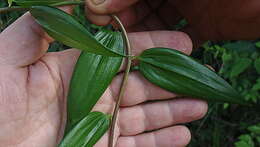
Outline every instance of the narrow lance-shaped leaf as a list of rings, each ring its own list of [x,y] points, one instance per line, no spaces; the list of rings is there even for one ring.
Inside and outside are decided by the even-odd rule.
[[[104,113],[98,112],[91,112],[74,127],[65,137],[62,141],[59,147],[93,147],[96,143],[104,134],[108,129],[109,128],[111,116],[103,114]]]
[[[143,75],[150,81],[155,84],[169,91],[184,95],[189,96],[196,98],[200,98],[211,101],[227,102],[234,103],[242,104],[246,104],[243,99],[225,80],[220,77],[214,72],[205,66],[200,64],[194,60],[190,57],[176,50],[164,48],[153,48],[145,51],[138,58],[140,61],[140,70]]]
[[[82,52],[79,58],[74,71],[70,86],[68,97],[68,102],[67,106],[68,112],[68,117],[66,129],[66,132],[72,128],[76,123],[88,114],[99,99],[107,88],[111,82],[113,77],[115,76],[119,69],[122,62],[122,58],[112,57],[107,57],[84,52]],[[114,32],[107,30],[103,30],[95,35],[96,39],[100,41],[104,45],[110,48],[115,51],[123,53],[123,40],[120,32]]]
[[[109,56],[119,57],[124,55],[116,52],[106,47],[98,42],[90,32],[71,15],[66,13],[63,11],[59,9],[51,7],[45,6],[32,6],[30,11],[34,18],[36,18],[36,22],[40,24],[48,34],[56,40],[68,46],[79,49],[89,52],[102,55]]]
[[[57,3],[67,1],[65,0],[14,0],[12,1],[21,6],[36,6],[45,5],[49,5]]]

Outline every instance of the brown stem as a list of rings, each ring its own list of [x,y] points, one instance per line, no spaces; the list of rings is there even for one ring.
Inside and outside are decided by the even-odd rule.
[[[0,14],[7,13],[7,12],[20,11],[26,11],[30,9],[28,8],[16,6],[12,6],[14,7],[10,7],[0,8]]]
[[[127,59],[126,58],[127,66],[124,75],[119,94],[118,99],[117,99],[113,114],[112,120],[110,133],[109,138],[109,142],[108,147],[113,147],[114,143],[114,136],[116,123],[119,110],[120,103],[122,99],[125,92],[127,82],[129,74],[131,68],[132,60],[133,56],[131,56],[131,49],[130,42],[128,38],[126,30],[123,25],[119,18],[117,16],[113,15],[112,16],[112,17],[118,24],[119,25],[122,32],[123,33],[124,41],[126,45],[126,49]]]

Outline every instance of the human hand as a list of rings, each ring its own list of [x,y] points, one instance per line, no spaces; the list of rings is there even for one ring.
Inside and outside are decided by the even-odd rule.
[[[250,0],[246,1],[242,0],[229,0],[228,2],[225,0],[152,0],[106,0],[98,5],[94,5],[93,0],[86,0],[89,11],[86,13],[89,19],[96,24],[103,25],[109,22],[111,18],[106,15],[114,13],[120,17],[125,25],[129,28],[130,31],[166,30],[178,23],[181,18],[184,17],[188,20],[189,24],[183,31],[189,34],[196,46],[202,43],[206,40],[226,40],[249,39],[255,39],[260,37],[260,27],[259,29],[260,21],[260,0]],[[103,0],[96,0],[100,2]]]
[[[1,146],[10,147],[8,146],[37,147],[52,147],[57,146],[63,135],[66,119],[66,101],[69,84],[73,69],[80,52],[74,49],[53,53],[46,53],[49,45],[53,40],[47,36],[29,14],[25,14],[0,34],[0,104],[0,138]],[[119,115],[117,130],[117,147],[149,147],[153,146],[164,147],[183,146],[187,145],[190,139],[190,131],[185,127],[177,124],[188,122],[199,119],[204,116],[207,110],[207,104],[203,101],[189,98],[175,99],[176,95],[158,88],[147,81],[137,72],[132,72],[130,75],[126,93],[123,99]],[[184,33],[176,32],[163,32],[159,31],[155,32],[129,33],[129,37],[133,48],[134,54],[139,54],[142,50],[156,46],[176,48],[190,55],[192,46],[189,38]],[[106,113],[112,110],[119,87],[122,76],[121,74],[115,78],[94,109]],[[94,146],[99,147],[107,147],[107,134]],[[165,100],[161,101],[147,102],[151,100]]]

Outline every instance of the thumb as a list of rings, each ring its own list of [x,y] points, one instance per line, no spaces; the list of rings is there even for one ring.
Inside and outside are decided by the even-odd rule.
[[[111,19],[112,18],[108,15],[110,14],[115,13],[122,11],[126,9],[137,2],[139,1],[137,0],[86,0],[86,15],[89,20],[93,23],[97,25],[106,25],[110,23]]]
[[[90,9],[93,13],[101,15],[115,13],[119,12],[129,7],[139,1],[137,0],[86,0],[86,2],[88,9]]]
[[[34,63],[43,56],[44,56],[49,46],[49,44],[54,40],[49,36],[47,35],[41,27],[41,26],[36,23],[32,16],[28,13],[26,13],[17,20],[3,31],[3,32],[0,33],[0,65],[5,65],[3,66],[9,65],[17,67],[23,67]],[[72,12],[72,11],[71,7],[62,7],[63,10],[67,12]]]

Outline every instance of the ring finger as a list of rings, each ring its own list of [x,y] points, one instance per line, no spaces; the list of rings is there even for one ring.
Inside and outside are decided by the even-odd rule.
[[[176,99],[158,102],[153,102],[142,104],[135,106],[123,108],[120,111],[119,122],[120,134],[126,136],[132,135],[136,135],[142,133],[146,131],[150,131],[158,129],[163,128],[177,124],[190,122],[202,118],[206,114],[207,110],[207,103],[201,100],[194,99],[190,99],[184,98],[186,99]]]

